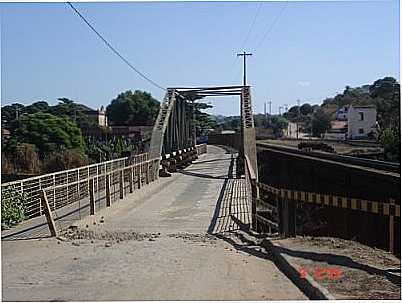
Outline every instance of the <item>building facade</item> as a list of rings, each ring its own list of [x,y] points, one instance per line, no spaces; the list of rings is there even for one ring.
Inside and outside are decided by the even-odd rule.
[[[356,139],[367,138],[372,134],[376,134],[376,122],[377,112],[375,107],[370,105],[366,106],[350,105],[348,112],[348,133],[347,137],[350,139]]]
[[[364,139],[376,136],[377,132],[377,112],[375,106],[369,105],[350,105],[341,107],[336,113],[336,120],[331,122],[331,129],[325,133],[324,138],[331,140]]]

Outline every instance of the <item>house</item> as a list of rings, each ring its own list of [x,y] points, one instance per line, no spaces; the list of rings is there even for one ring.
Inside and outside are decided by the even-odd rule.
[[[331,129],[324,134],[324,139],[342,140],[351,139],[358,139],[367,138],[371,136],[376,134],[377,126],[376,118],[377,114],[376,109],[373,105],[348,105],[344,106],[337,110],[336,115],[336,120],[331,122]]]
[[[350,139],[355,139],[366,138],[370,136],[370,134],[376,134],[376,127],[377,123],[376,119],[377,115],[377,112],[375,107],[371,105],[360,105],[362,106],[354,105],[350,105],[348,112],[348,133],[347,137]]]
[[[336,121],[331,121],[331,126],[330,130],[325,133],[324,138],[324,139],[333,140],[345,140],[347,139],[347,135],[348,127],[347,121],[343,121],[335,120]]]
[[[96,123],[96,125],[103,127],[107,127],[108,125],[108,121],[107,117],[106,112],[103,106],[100,106],[102,107],[98,110],[91,110],[83,112],[87,115],[87,117],[92,120]]]
[[[342,121],[346,121],[348,118],[348,110],[349,106],[347,105],[345,106],[344,106],[340,108],[336,111],[336,120]]]

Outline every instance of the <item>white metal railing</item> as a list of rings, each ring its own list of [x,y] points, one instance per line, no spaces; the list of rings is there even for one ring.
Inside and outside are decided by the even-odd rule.
[[[149,154],[146,153],[135,156],[116,159],[73,169],[42,175],[6,183],[1,185],[2,197],[5,191],[13,191],[24,194],[24,205],[25,219],[32,218],[43,214],[41,199],[41,191],[45,190],[51,210],[55,210],[88,197],[89,197],[89,181],[93,179],[94,190],[97,194],[103,192],[106,188],[106,175],[110,176],[110,184],[113,189],[114,195],[116,186],[119,187],[120,177],[120,172],[123,171],[123,186],[134,182],[141,183],[151,173],[153,180],[157,178],[157,170],[159,170],[159,159],[149,159]],[[207,152],[207,144],[201,144],[196,146],[197,154],[202,154]]]
[[[116,183],[118,178],[115,173],[124,168],[146,162],[150,159],[148,153],[144,153],[136,156],[116,159],[73,169],[48,174],[6,183],[1,185],[1,190],[2,194],[6,191],[15,191],[24,195],[24,210],[26,219],[42,215],[43,213],[40,197],[41,191],[45,189],[48,194],[49,202],[52,210],[57,209],[80,200],[88,196],[88,183],[89,179],[94,179],[97,192],[105,189],[105,179],[106,174],[111,174],[111,180],[112,184]]]

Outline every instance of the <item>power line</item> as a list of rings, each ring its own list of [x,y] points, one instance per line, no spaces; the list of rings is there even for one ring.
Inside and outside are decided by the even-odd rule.
[[[284,5],[279,13],[270,25],[268,29],[265,33],[263,37],[258,44],[255,49],[259,48],[263,43],[272,30],[275,25],[278,21],[281,16],[288,5],[289,1],[286,1],[286,4]]]
[[[113,52],[124,62],[133,70],[144,79],[146,80],[153,85],[162,90],[166,90],[167,89],[163,87],[148,77],[140,71],[135,67],[108,42],[86,19],[70,2],[66,2],[71,8],[87,25],[106,45]]]
[[[245,45],[248,40],[254,26],[261,9],[263,2],[260,2],[258,7],[251,24],[250,25],[248,32],[240,48],[240,49],[244,49]],[[236,67],[237,60],[234,60],[231,70],[234,71],[235,65]],[[239,73],[240,72],[236,73],[235,77],[233,77],[231,82],[233,82],[235,78]]]
[[[260,2],[260,3],[257,10],[253,20],[251,24],[248,32],[242,44],[241,50],[242,48],[243,50],[249,38],[256,21],[262,6],[263,2]]]

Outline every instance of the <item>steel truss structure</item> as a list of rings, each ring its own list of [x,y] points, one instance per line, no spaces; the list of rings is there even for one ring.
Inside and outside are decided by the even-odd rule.
[[[250,86],[223,86],[221,87],[183,87],[169,88],[161,105],[159,113],[153,129],[150,147],[150,158],[154,158],[165,159],[190,150],[194,150],[196,142],[195,137],[194,108],[194,102],[205,97],[236,96],[240,97],[241,132],[242,144],[239,151],[239,158],[248,160],[243,163],[250,166],[257,177],[257,163],[256,150],[255,133],[251,102]]]

